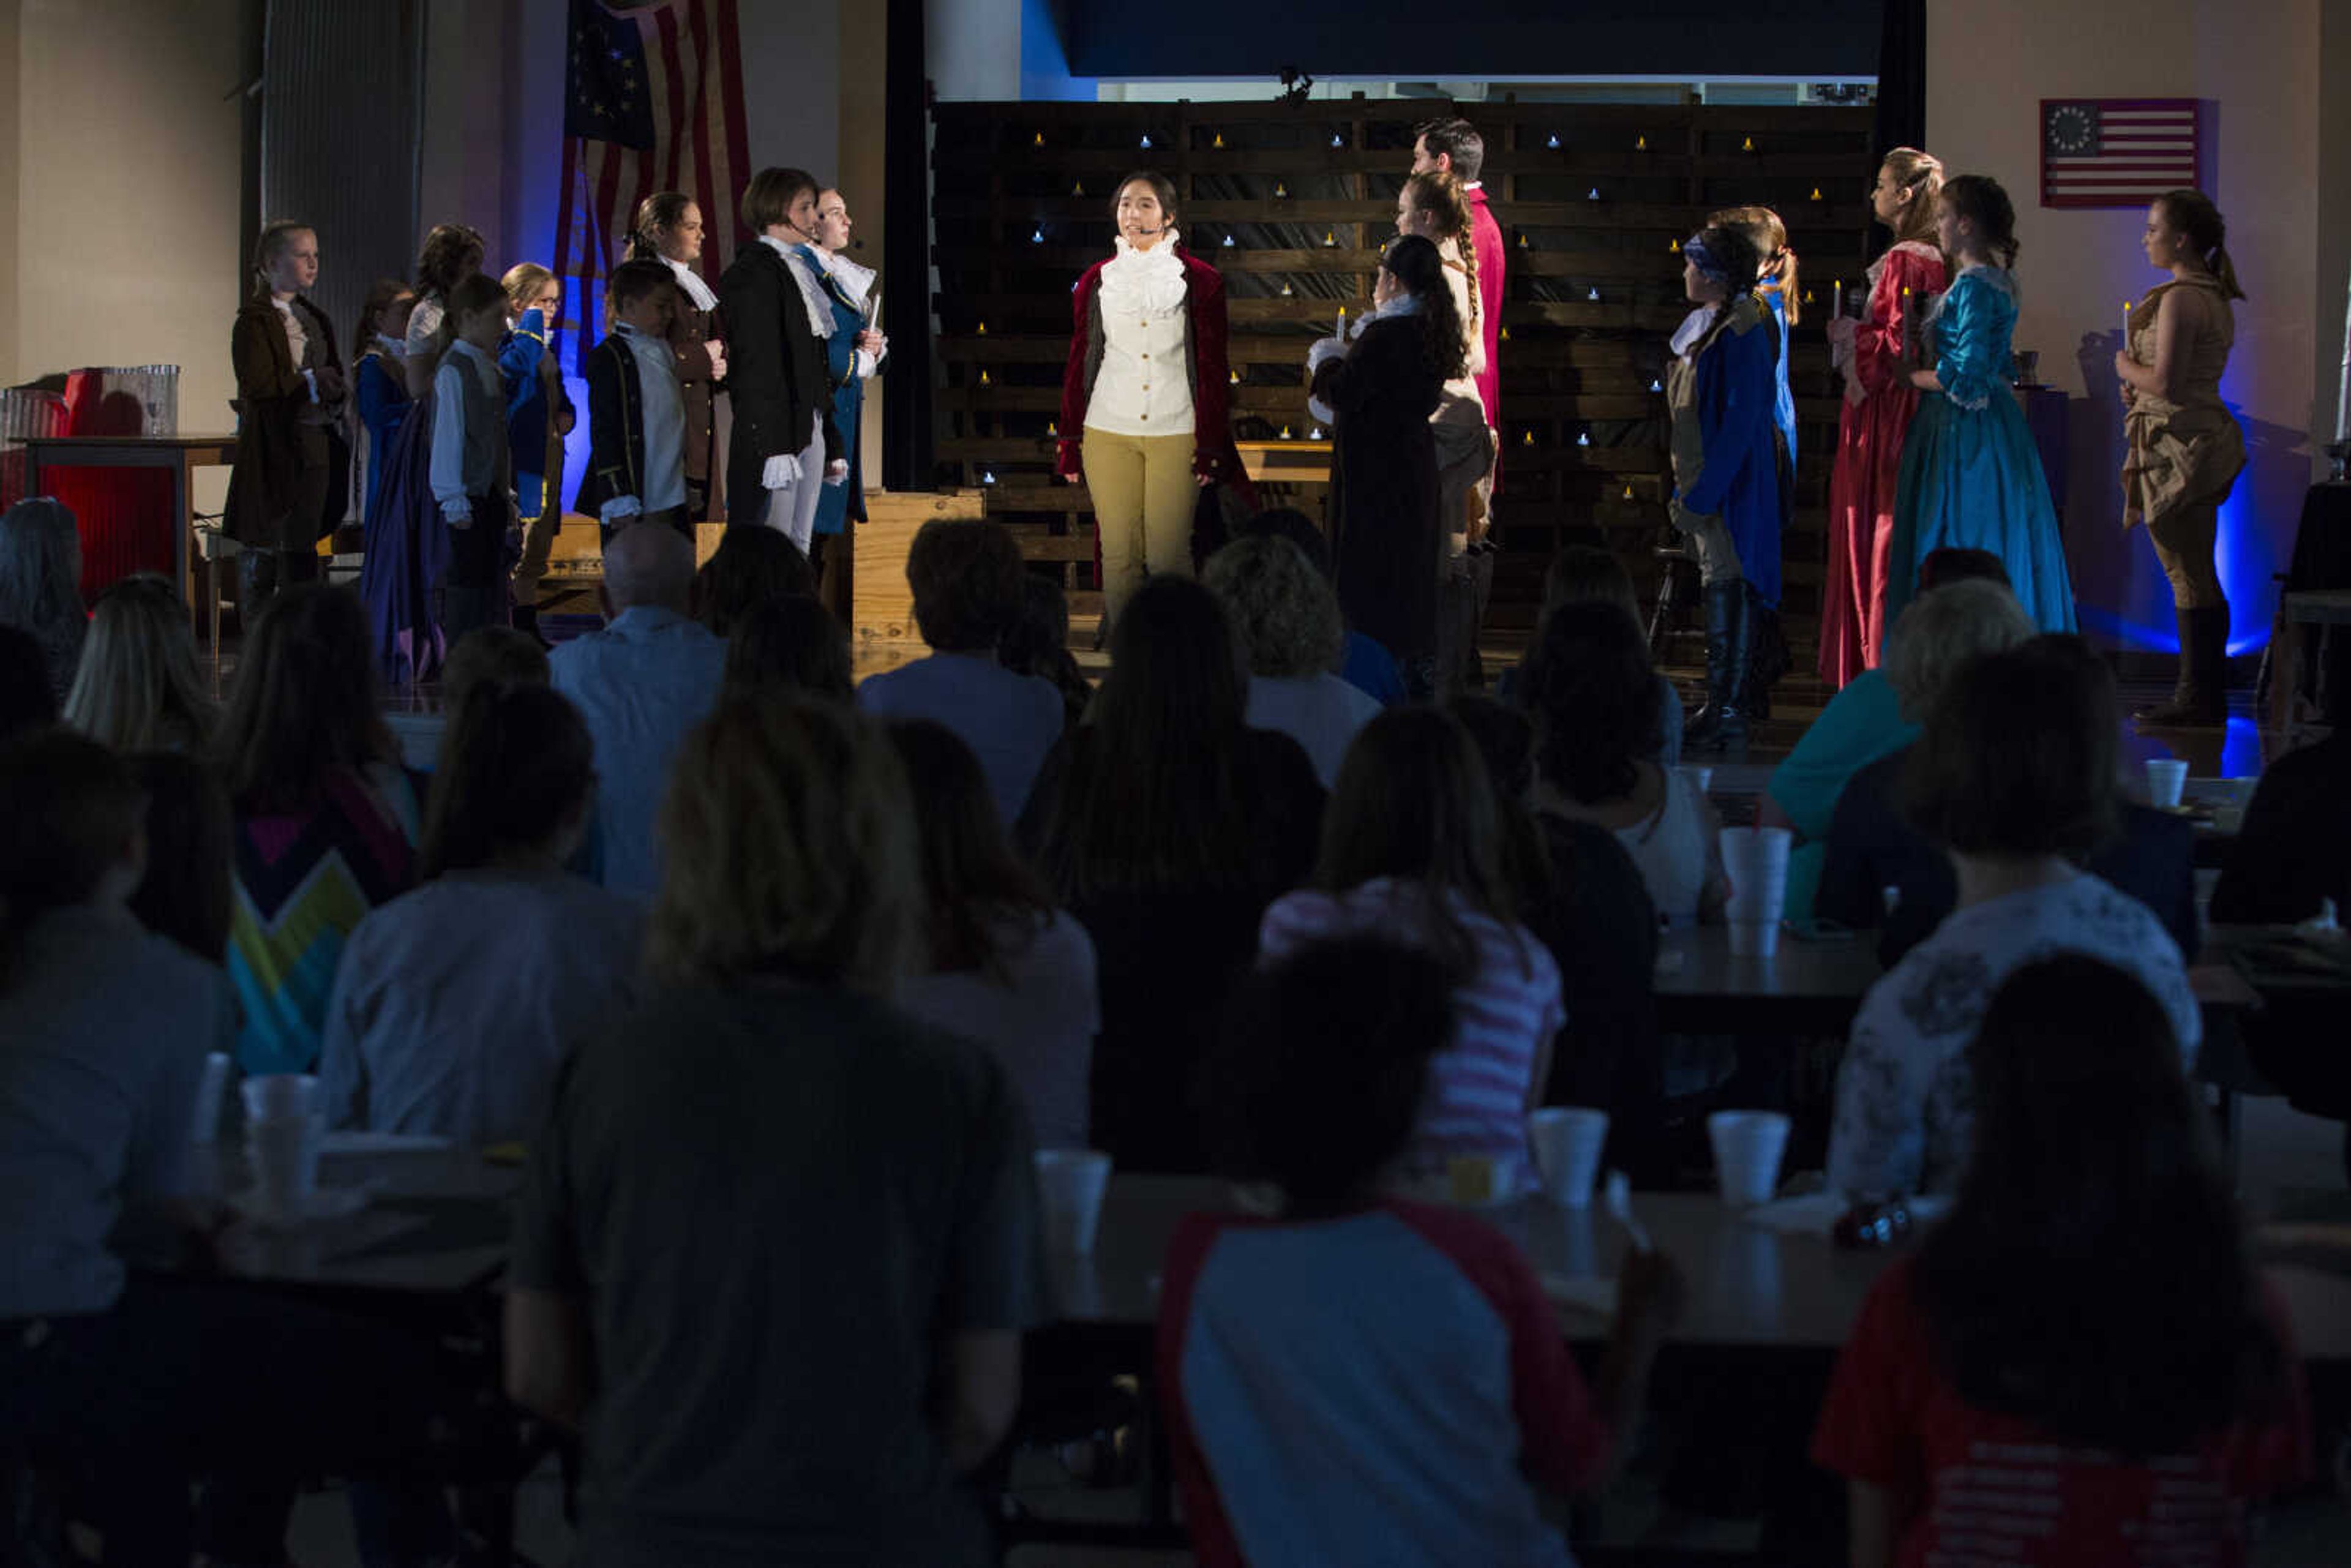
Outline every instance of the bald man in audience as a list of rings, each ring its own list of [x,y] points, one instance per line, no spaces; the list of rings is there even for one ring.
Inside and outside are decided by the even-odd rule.
[[[714,710],[723,675],[726,644],[689,617],[689,596],[695,565],[693,546],[669,527],[632,525],[621,528],[605,548],[603,592],[609,619],[605,629],[565,643],[549,655],[553,685],[578,706],[593,739],[599,784],[597,820],[604,886],[625,895],[648,900],[659,881],[653,827],[673,757],[685,732]]]

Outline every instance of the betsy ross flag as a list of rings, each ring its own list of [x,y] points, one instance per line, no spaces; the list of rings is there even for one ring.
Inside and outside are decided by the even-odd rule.
[[[2200,116],[2196,99],[2043,100],[2042,103],[2042,205],[2053,208],[2145,206],[2169,190],[2199,185],[2202,149]]]
[[[611,267],[625,257],[638,203],[661,191],[682,191],[700,207],[706,232],[698,270],[715,284],[734,252],[739,190],[748,176],[745,109],[737,54],[737,0],[665,0],[618,11],[588,0],[571,0],[569,26],[564,148],[554,269],[565,290],[564,324],[572,329],[558,350],[566,370],[577,374],[580,350],[601,334],[604,287]]]

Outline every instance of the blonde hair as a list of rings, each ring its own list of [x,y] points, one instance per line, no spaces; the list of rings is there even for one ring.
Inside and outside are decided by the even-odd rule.
[[[910,793],[897,753],[879,728],[843,705],[763,696],[732,698],[687,736],[676,758],[658,822],[665,872],[649,920],[648,967],[655,978],[671,983],[727,986],[767,975],[885,995],[904,969],[923,913]]]
[[[1442,170],[1433,169],[1408,176],[1403,187],[1405,197],[1413,210],[1433,214],[1440,220],[1443,236],[1456,242],[1461,267],[1466,276],[1470,313],[1477,316],[1480,308],[1474,234],[1474,211],[1462,177]]]
[[[1918,597],[1899,614],[1890,633],[1883,667],[1905,720],[1922,723],[1955,674],[1975,660],[2024,643],[2039,630],[2007,585],[1978,577],[1949,582]]]
[[[1782,219],[1771,208],[1760,205],[1747,205],[1719,210],[1708,219],[1708,225],[1740,227],[1754,244],[1759,258],[1758,284],[1774,286],[1779,291],[1786,323],[1791,329],[1800,323],[1802,295],[1797,256],[1788,245],[1788,233]]]
[[[1252,675],[1277,679],[1308,677],[1335,671],[1344,655],[1345,628],[1333,589],[1293,542],[1278,536],[1244,538],[1218,549],[1207,562],[1202,580],[1224,606],[1241,636]]]
[[[526,262],[514,266],[504,274],[500,281],[513,315],[519,317],[544,288],[555,280],[552,270],[538,264]]]
[[[200,752],[209,747],[220,713],[198,670],[196,650],[184,606],[172,582],[153,573],[128,577],[101,595],[94,610],[77,673],[66,700],[64,718],[73,727],[121,753],[154,750]]]
[[[1898,186],[1913,194],[1896,234],[1896,241],[1933,241],[1935,227],[1935,206],[1945,179],[1945,167],[1939,160],[1920,150],[1901,146],[1886,154],[1879,168],[1892,173]]]

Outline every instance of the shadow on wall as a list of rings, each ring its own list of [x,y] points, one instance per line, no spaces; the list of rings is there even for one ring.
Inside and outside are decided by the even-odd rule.
[[[2070,405],[2065,543],[2084,632],[2101,645],[2122,651],[2177,652],[2178,640],[2169,588],[2142,528],[2122,529],[2120,472],[2125,449],[2120,385],[2112,362],[2122,343],[2119,330],[2084,334],[2076,357],[2087,395]],[[2231,653],[2254,653],[2267,644],[2277,601],[2276,574],[2291,558],[2294,534],[2311,474],[2306,432],[2248,418],[2232,403],[2247,444],[2247,465],[2221,511],[2218,565],[2231,609]]]

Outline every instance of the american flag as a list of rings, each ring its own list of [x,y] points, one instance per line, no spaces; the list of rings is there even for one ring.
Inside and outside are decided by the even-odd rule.
[[[2042,204],[2052,209],[2144,206],[2171,189],[2198,186],[2202,152],[2201,122],[2196,99],[2043,100],[2042,102]]]
[[[739,68],[737,0],[663,0],[618,12],[590,0],[570,0],[565,137],[554,270],[564,286],[567,334],[558,351],[566,370],[577,374],[579,352],[601,332],[604,284],[611,267],[624,257],[638,203],[663,191],[680,191],[695,200],[706,227],[700,267],[706,278],[716,280],[735,249],[739,188],[749,173],[744,99]]]

